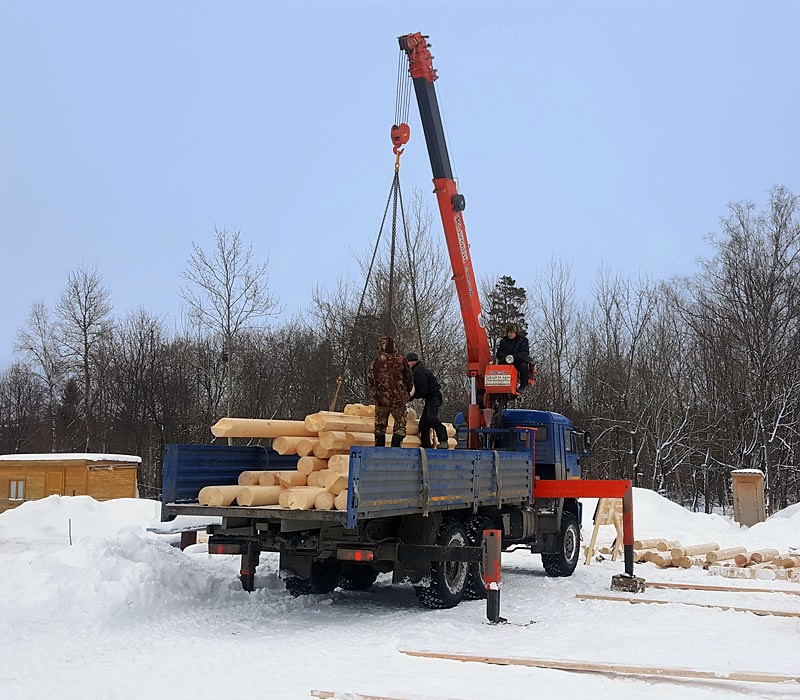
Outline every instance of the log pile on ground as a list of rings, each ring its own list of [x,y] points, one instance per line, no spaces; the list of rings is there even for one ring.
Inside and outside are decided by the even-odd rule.
[[[661,568],[676,567],[682,568],[701,567],[713,574],[734,578],[780,579],[800,582],[800,555],[793,553],[782,553],[776,549],[765,549],[749,551],[744,547],[734,547],[721,549],[717,543],[709,543],[686,545],[663,538],[654,538],[646,540],[635,540],[634,545],[634,562],[649,562]]]
[[[221,418],[210,430],[217,437],[272,439],[272,449],[282,455],[299,455],[297,470],[244,471],[239,475],[238,486],[207,486],[199,492],[198,500],[201,505],[226,506],[234,504],[245,506],[274,506],[302,510],[346,510],[350,447],[374,445],[374,405],[347,404],[342,412],[321,411],[308,416],[303,420],[276,420]],[[419,422],[414,409],[409,409],[402,447],[420,447]],[[455,427],[445,423],[448,434],[448,448],[455,449]],[[391,439],[394,421],[390,417],[386,441]]]

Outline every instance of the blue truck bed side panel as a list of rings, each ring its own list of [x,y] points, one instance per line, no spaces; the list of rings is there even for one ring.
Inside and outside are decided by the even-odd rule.
[[[196,502],[200,489],[209,485],[232,485],[237,483],[238,476],[242,471],[275,469],[284,470],[296,469],[297,456],[282,456],[270,449],[260,446],[241,446],[194,444],[169,444],[166,448],[163,472],[162,504]]]
[[[532,457],[524,452],[495,452],[484,450],[428,450],[428,482],[427,505],[430,512],[497,504],[497,473],[499,469],[502,503],[525,503],[530,500],[532,484]],[[388,449],[371,447],[353,447],[350,453],[350,470],[348,498],[348,527],[353,528],[362,518],[383,517],[421,512],[425,505],[424,480],[422,460],[419,449],[407,448]]]

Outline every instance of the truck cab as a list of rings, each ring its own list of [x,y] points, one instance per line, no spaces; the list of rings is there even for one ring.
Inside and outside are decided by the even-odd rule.
[[[533,449],[535,464],[535,478],[552,480],[581,479],[581,460],[589,456],[591,437],[588,432],[575,429],[570,419],[563,415],[555,412],[529,409],[506,409],[503,413],[500,428],[492,446],[498,449],[517,451],[530,451],[530,434],[523,429],[530,429],[533,434]],[[457,428],[458,446],[463,448],[467,447],[467,425],[463,413],[457,413],[453,424]]]

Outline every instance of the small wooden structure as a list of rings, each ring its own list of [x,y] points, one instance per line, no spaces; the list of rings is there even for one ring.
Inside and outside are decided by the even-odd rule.
[[[618,498],[599,498],[593,519],[594,523],[593,533],[589,545],[586,549],[585,564],[589,565],[595,551],[597,537],[599,532],[599,528],[604,525],[614,525],[616,532],[616,538],[612,546],[612,561],[616,561],[618,555],[623,552],[622,507],[622,499]]]
[[[751,526],[764,521],[766,517],[764,486],[764,473],[757,469],[742,469],[732,471],[732,484],[734,507],[734,520],[742,525]]]
[[[41,454],[14,454],[0,455],[0,512],[16,507],[25,501],[39,499],[52,495],[87,495],[99,500],[107,500],[115,498],[136,498],[137,470],[142,458],[137,456],[113,454],[79,453],[45,453]]]

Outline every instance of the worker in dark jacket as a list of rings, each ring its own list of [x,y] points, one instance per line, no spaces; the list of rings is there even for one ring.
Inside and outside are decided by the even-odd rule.
[[[518,333],[517,324],[511,323],[506,326],[506,336],[501,339],[497,346],[496,357],[499,363],[513,364],[517,370],[518,374],[519,390],[527,389],[530,376],[530,355],[528,338]]]
[[[421,445],[424,449],[432,447],[430,432],[432,428],[436,435],[438,448],[447,449],[448,445],[447,430],[439,418],[438,413],[443,401],[440,385],[435,376],[420,362],[416,353],[410,353],[405,356],[412,369],[414,384],[414,398],[425,400],[423,411],[419,421]]]
[[[393,417],[394,423],[391,447],[399,447],[406,435],[406,422],[407,414],[406,405],[409,401],[414,387],[414,381],[410,366],[404,356],[400,353],[394,338],[387,336],[381,336],[378,342],[378,356],[369,366],[367,377],[368,386],[375,404],[375,418],[374,429],[375,445],[385,447],[389,415]]]

